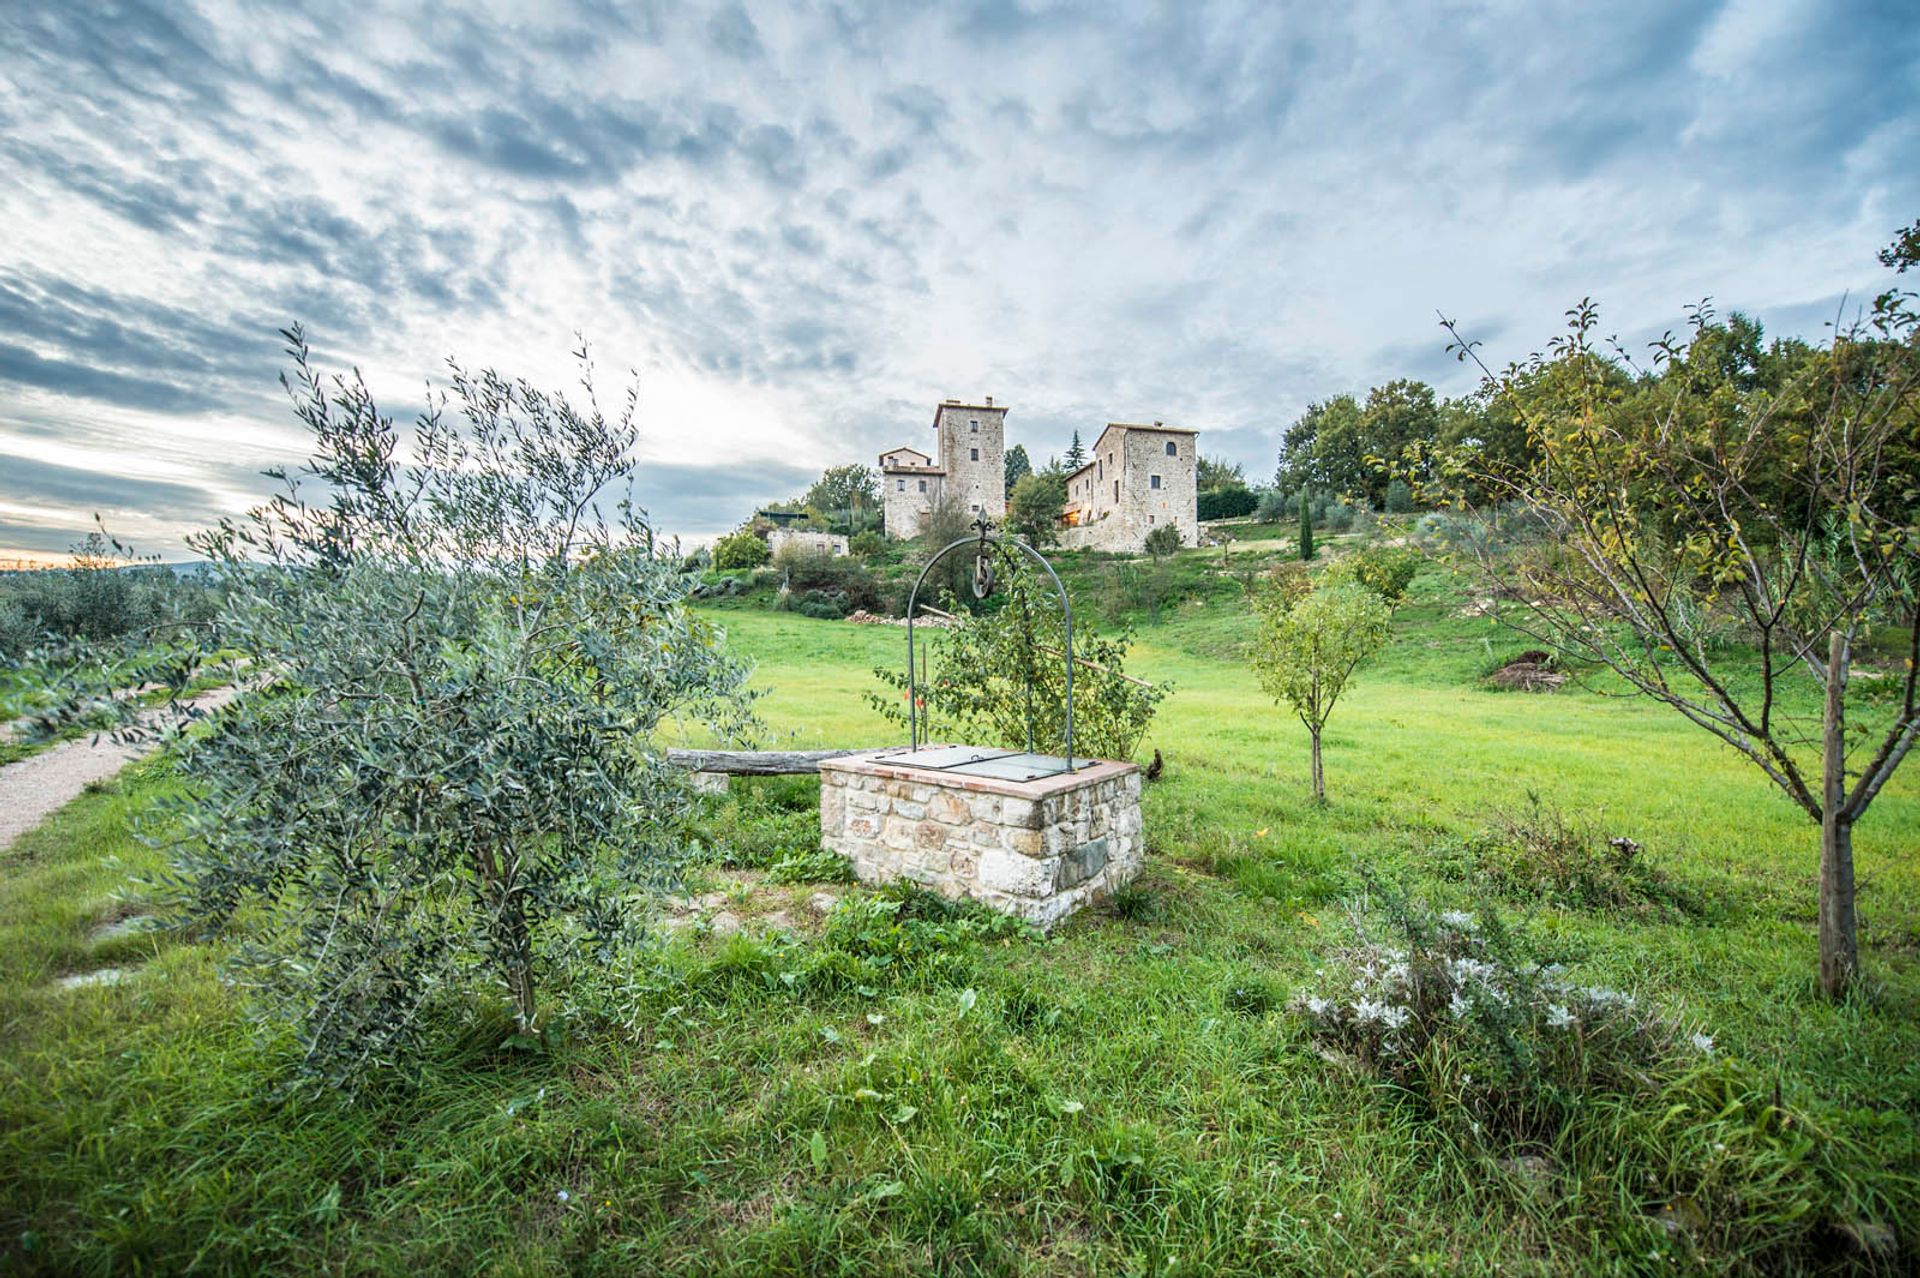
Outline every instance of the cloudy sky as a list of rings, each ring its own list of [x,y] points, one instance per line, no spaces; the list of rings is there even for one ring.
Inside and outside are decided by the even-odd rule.
[[[1174,4],[1159,9],[1017,0],[967,4],[505,4],[451,14],[450,6],[12,0],[0,7],[0,558],[62,551],[100,515],[143,548],[178,555],[180,534],[265,493],[260,467],[305,455],[277,383],[281,325],[304,321],[324,363],[361,366],[385,404],[409,414],[448,355],[562,386],[576,330],[593,344],[604,382],[635,369],[644,413],[639,491],[664,529],[709,535],[831,465],[926,439],[935,400],[991,394],[1012,406],[1008,438],[1041,459],[1108,420],[1164,419],[1204,430],[1203,447],[1268,475],[1279,434],[1308,401],[1404,374],[1465,390],[1433,314],[1456,315],[1503,360],[1543,346],[1569,303],[1591,293],[1623,337],[1657,336],[1699,298],[1759,314],[1773,331],[1817,334],[1843,303],[1885,286],[1873,252],[1920,212],[1920,27],[1909,4]]]

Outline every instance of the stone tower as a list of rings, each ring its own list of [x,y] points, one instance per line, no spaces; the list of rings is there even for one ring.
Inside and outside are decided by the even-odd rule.
[[[968,405],[945,400],[936,412],[937,454],[946,473],[945,496],[972,514],[984,514],[997,524],[1005,518],[1004,457],[1004,425],[1007,408],[994,406],[990,396],[983,405]]]
[[[895,537],[911,537],[921,532],[928,512],[941,501],[953,502],[970,516],[982,514],[996,523],[1003,521],[1006,509],[1004,479],[1004,428],[1007,409],[988,398],[978,406],[948,399],[937,406],[934,421],[935,439],[931,458],[905,446],[881,454],[881,463],[886,532]]]

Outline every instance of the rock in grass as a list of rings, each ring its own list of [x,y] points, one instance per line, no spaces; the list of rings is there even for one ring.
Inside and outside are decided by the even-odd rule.
[[[59,978],[56,984],[59,989],[73,989],[97,986],[105,986],[117,984],[129,974],[124,969],[108,967],[90,972],[74,974]]]

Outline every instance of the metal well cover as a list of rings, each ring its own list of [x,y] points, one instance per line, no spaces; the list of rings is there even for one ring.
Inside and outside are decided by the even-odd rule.
[[[932,748],[889,757],[884,762],[892,765],[1019,782],[1030,781],[1064,774],[1075,770],[1064,757],[1010,750],[962,746]]]

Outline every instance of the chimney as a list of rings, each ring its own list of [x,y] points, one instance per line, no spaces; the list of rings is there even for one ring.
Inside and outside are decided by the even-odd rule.
[[[1160,420],[1155,420],[1153,424],[1156,428],[1162,427],[1164,423]]]
[[[990,408],[993,404],[993,399],[991,395],[985,396],[985,406]]]

